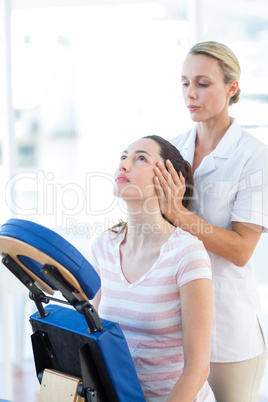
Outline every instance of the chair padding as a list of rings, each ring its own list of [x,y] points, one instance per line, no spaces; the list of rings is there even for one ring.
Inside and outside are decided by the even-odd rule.
[[[111,322],[106,320],[102,320],[103,326],[103,331],[90,334],[86,333],[87,327],[86,321],[83,316],[76,311],[62,306],[54,305],[50,305],[45,308],[51,313],[44,318],[39,318],[37,313],[31,316],[30,320],[33,330],[48,333],[53,351],[60,365],[65,365],[63,372],[80,377],[80,373],[76,371],[76,361],[79,357],[79,349],[88,339],[95,342],[96,346],[100,352],[110,379],[117,396],[119,402],[128,402],[132,401],[145,402],[145,400],[129,350],[127,343],[120,327],[117,323]],[[66,347],[69,336],[73,342],[71,348]],[[72,349],[73,356],[67,356],[70,351]],[[105,380],[102,386],[106,387]]]
[[[99,289],[101,284],[99,276],[91,265],[75,247],[57,233],[41,225],[30,221],[19,219],[9,219],[0,229],[0,246],[1,244],[1,239],[6,237],[21,241],[39,250],[43,253],[47,255],[67,269],[77,280],[86,296],[92,300]],[[47,282],[40,272],[43,266],[43,259],[31,258],[31,253],[26,251],[31,248],[25,247],[24,255],[20,252],[16,256],[21,263],[43,281]],[[2,247],[0,253],[8,253]],[[14,242],[14,251],[16,255],[16,242]]]

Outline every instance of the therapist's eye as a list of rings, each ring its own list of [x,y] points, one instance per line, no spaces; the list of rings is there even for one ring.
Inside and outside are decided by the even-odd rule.
[[[209,85],[209,83],[200,82],[197,84],[201,87],[208,87]]]

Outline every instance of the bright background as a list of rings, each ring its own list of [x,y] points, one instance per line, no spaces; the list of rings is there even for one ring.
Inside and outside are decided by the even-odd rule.
[[[229,45],[237,55],[243,70],[240,85],[242,92],[241,101],[230,108],[230,114],[236,117],[242,126],[263,141],[268,143],[268,15],[268,0],[242,0],[218,2],[211,0],[106,1],[80,0],[0,0],[0,24],[1,28],[0,57],[0,169],[2,188],[0,195],[0,225],[11,217],[29,219],[55,229],[87,255],[90,240],[125,216],[124,206],[113,197],[113,176],[121,151],[131,142],[145,135],[158,134],[169,139],[193,126],[182,101],[180,79],[180,68],[189,47],[198,41],[215,40]],[[255,258],[257,275],[263,310],[268,324],[268,300],[267,240],[264,234],[258,246]],[[12,361],[21,365],[30,355],[27,335],[19,346],[13,324],[9,322]],[[15,303],[10,293],[17,291],[10,277],[7,282],[0,266],[0,275],[2,294],[2,308]],[[268,401],[268,376],[261,387],[261,401]],[[4,390],[4,386],[0,390],[0,398],[5,397]]]

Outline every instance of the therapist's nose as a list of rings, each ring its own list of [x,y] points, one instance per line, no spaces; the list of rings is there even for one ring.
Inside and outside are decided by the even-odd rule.
[[[196,99],[197,97],[197,91],[195,85],[193,83],[189,83],[188,87],[187,87],[185,95],[186,95],[186,98],[191,99]]]

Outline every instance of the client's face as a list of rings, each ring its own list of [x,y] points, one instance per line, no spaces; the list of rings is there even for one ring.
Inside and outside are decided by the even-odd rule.
[[[151,199],[152,202],[156,200],[156,195],[153,180],[155,176],[154,169],[158,161],[163,161],[159,154],[160,150],[160,146],[153,139],[142,139],[133,143],[125,150],[123,152],[121,156],[119,165],[115,173],[115,185],[114,194],[126,201],[138,201]]]

